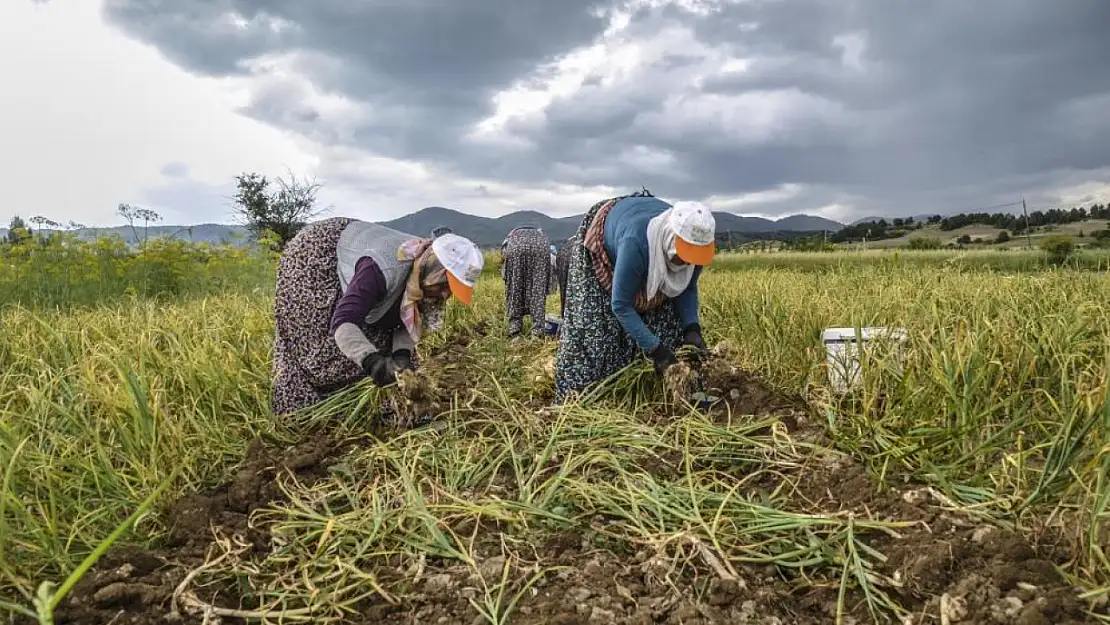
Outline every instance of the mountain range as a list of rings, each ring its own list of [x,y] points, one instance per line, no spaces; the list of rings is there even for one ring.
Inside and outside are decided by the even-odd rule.
[[[533,211],[519,211],[495,218],[473,216],[450,209],[436,206],[426,208],[404,217],[382,223],[390,228],[419,235],[429,235],[435,227],[444,226],[484,247],[498,246],[511,229],[524,226],[533,226],[541,228],[553,243],[565,240],[574,234],[582,220],[583,215],[557,218]],[[794,215],[777,220],[736,215],[731,213],[714,212],[717,232],[767,233],[780,232],[818,232],[823,230],[836,231],[843,228],[843,224],[824,218],[805,215]]]
[[[482,247],[497,247],[511,229],[523,226],[535,226],[543,229],[553,243],[560,242],[575,234],[583,215],[557,218],[533,211],[519,211],[495,218],[470,215],[444,207],[432,206],[400,218],[379,223],[394,229],[420,236],[429,236],[434,228],[446,226],[456,233],[469,238]],[[192,226],[152,226],[145,230],[139,226],[134,231],[128,226],[83,229],[75,232],[82,239],[93,239],[103,236],[118,235],[130,244],[136,242],[136,236],[152,238],[169,236],[197,242],[218,243],[233,243],[246,240],[247,230],[240,225],[200,224]],[[715,212],[717,231],[758,234],[836,231],[842,228],[843,224],[824,218],[806,215],[793,215],[776,220],[736,215],[731,213]],[[0,238],[6,237],[7,230],[0,227]]]

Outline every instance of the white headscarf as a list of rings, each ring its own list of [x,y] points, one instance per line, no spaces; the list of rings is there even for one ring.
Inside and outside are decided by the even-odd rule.
[[[650,220],[647,229],[647,239],[649,251],[649,258],[646,288],[646,297],[650,300],[660,291],[670,298],[676,297],[686,290],[696,266],[689,264],[672,263],[671,257],[675,255],[675,232],[669,221],[672,209],[668,210]]]

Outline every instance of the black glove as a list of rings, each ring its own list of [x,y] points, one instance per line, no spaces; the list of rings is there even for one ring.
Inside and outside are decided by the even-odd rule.
[[[390,358],[379,352],[373,352],[366,357],[362,363],[363,372],[368,376],[372,378],[376,385],[381,386],[387,386],[395,382],[396,380],[392,367],[392,362]]]
[[[661,342],[650,354],[652,360],[656,371],[661,374],[665,372],[669,367],[679,363],[672,350],[667,347]]]
[[[707,350],[707,347],[702,336],[700,324],[695,323],[685,327],[682,344],[696,347],[699,350],[703,351]]]
[[[703,358],[708,350],[701,333],[701,328],[699,324],[695,323],[685,327],[682,343],[682,347],[692,350],[694,358],[699,360]]]
[[[412,361],[412,352],[407,349],[401,349],[393,352],[393,362],[399,372],[415,368]]]

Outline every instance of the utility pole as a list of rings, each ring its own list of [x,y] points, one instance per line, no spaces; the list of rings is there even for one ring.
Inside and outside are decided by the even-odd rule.
[[[1027,248],[1031,250],[1032,248],[1030,230],[1031,230],[1031,226],[1028,215],[1025,198],[1023,196],[1022,202],[1024,218],[1025,218],[1025,230],[1027,242]]]

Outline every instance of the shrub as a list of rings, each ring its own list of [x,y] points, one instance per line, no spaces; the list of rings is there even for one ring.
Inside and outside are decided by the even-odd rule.
[[[1002,230],[997,236],[994,242],[1000,244],[1005,243],[1011,240],[1011,236],[1006,230]]]
[[[926,236],[910,237],[908,247],[912,250],[932,250],[939,249],[943,246],[941,240],[935,237]]]
[[[1074,244],[1070,238],[1059,235],[1047,237],[1040,243],[1040,248],[1046,252],[1048,262],[1053,265],[1062,265],[1070,258],[1074,251]]]
[[[11,303],[37,308],[48,308],[92,305],[114,301],[126,296],[175,297],[216,293],[229,289],[242,289],[245,285],[272,288],[275,255],[262,246],[240,247],[229,245],[211,245],[159,238],[131,247],[119,236],[104,237],[91,241],[81,239],[71,232],[55,232],[50,235],[24,239],[19,244],[0,244],[0,306]]]

